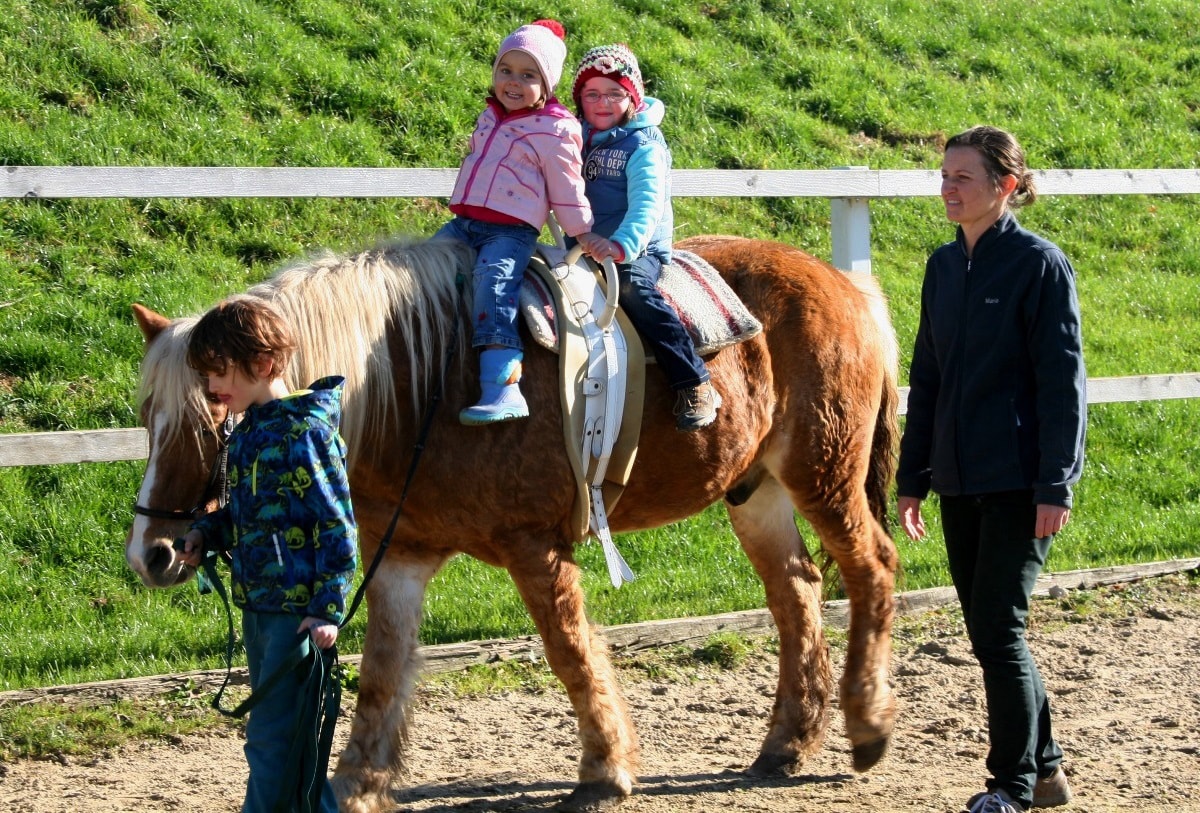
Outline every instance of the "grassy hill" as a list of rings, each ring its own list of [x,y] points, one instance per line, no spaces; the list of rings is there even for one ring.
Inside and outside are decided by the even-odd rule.
[[[566,24],[569,50],[564,95],[576,60],[591,45],[624,40],[640,56],[649,91],[667,104],[666,132],[679,168],[936,168],[943,138],[982,121],[1014,130],[1036,168],[1196,167],[1200,157],[1200,11],[1193,0],[1053,0],[1037,3],[814,0],[809,3],[634,0],[603,4],[401,0],[8,0],[0,17],[0,164],[13,165],[456,166],[481,104],[496,44],[517,25],[547,15]],[[0,200],[0,433],[135,426],[134,394],[141,341],[128,312],[136,300],[170,314],[192,313],[264,277],[281,261],[325,246],[348,251],[387,233],[429,234],[448,217],[443,200]],[[0,469],[0,608],[0,687],[212,664],[222,648],[216,609],[189,590],[150,594],[138,588],[119,555],[140,463]],[[1020,217],[1061,244],[1079,271],[1089,372],[1094,376],[1192,371],[1200,354],[1200,201],[1190,197],[1063,198],[1043,199]],[[1097,407],[1091,417],[1089,463],[1075,520],[1052,555],[1053,568],[1166,557],[1195,549],[1200,483],[1194,448],[1195,403]],[[619,595],[605,589],[600,565],[590,592],[601,623],[744,608],[761,602],[757,581],[731,546],[719,511],[690,523],[624,543],[635,569],[651,575]],[[953,234],[936,198],[873,203],[873,264],[889,295],[905,358],[915,329],[917,291],[925,255]],[[781,240],[829,256],[829,204],[818,199],[689,199],[677,202],[677,235],[729,232]],[[440,578],[471,580],[473,593],[493,591],[498,605],[474,615],[436,587],[427,608],[429,641],[527,632],[523,612],[501,573],[462,563]],[[910,588],[944,580],[938,544],[902,549]],[[687,575],[696,559],[721,562],[721,573]]]

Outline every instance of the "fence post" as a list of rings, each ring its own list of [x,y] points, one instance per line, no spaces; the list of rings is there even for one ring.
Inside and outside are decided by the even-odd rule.
[[[831,198],[832,264],[843,271],[871,272],[870,225],[869,202],[867,198]],[[849,170],[868,170],[867,166],[851,166],[838,168]]]

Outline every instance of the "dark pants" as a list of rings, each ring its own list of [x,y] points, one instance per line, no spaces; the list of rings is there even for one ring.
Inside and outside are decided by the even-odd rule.
[[[302,674],[297,671],[280,682],[250,711],[245,730],[246,736],[244,751],[249,768],[246,794],[242,809],[242,813],[270,813],[275,810],[284,782],[296,781],[301,766],[288,764],[303,699]],[[311,640],[296,633],[302,618],[296,615],[244,612],[242,625],[252,691],[275,673],[281,664],[289,660],[297,647],[308,648]],[[338,805],[328,777],[318,777],[323,784],[320,813],[337,813]]]
[[[986,764],[992,776],[987,783],[989,790],[1002,789],[1028,809],[1035,780],[1054,771],[1064,757],[1051,732],[1051,712],[1043,683],[1028,648],[1025,633],[1031,595],[1054,537],[1034,538],[1036,511],[1031,490],[972,496],[941,497],[941,509],[949,566],[975,656],[983,670],[990,746]]]
[[[665,374],[670,388],[675,391],[694,387],[709,380],[710,376],[703,361],[696,352],[692,339],[673,308],[665,301],[657,287],[662,265],[659,259],[651,255],[643,255],[630,264],[619,264],[619,305],[639,334],[650,347],[658,364]]]

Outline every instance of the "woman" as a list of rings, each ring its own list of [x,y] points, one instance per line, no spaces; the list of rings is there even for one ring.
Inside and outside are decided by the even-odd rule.
[[[1049,703],[1024,637],[1030,598],[1054,536],[1069,521],[1073,486],[1081,475],[1086,419],[1085,374],[1074,269],[1057,245],[1020,227],[1011,211],[1037,198],[1022,150],[1011,133],[981,125],[951,138],[944,149],[941,191],[947,217],[958,224],[956,240],[937,249],[927,262],[910,377],[910,390],[897,479],[899,519],[907,535],[916,541],[926,534],[920,505],[931,489],[939,494],[948,563],[974,653],[983,671],[990,743],[986,789],[967,802],[968,813],[1007,813],[1065,804],[1072,795],[1061,764],[1064,755],[1052,735]]]

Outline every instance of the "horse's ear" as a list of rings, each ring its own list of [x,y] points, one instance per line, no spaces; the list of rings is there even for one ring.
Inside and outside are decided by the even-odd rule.
[[[168,326],[169,322],[168,318],[138,303],[133,303],[132,308],[136,320],[147,342],[152,340]]]

